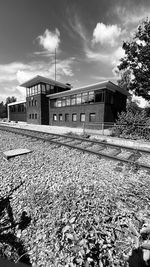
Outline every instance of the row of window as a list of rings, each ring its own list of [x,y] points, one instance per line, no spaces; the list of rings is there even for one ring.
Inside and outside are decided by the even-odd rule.
[[[53,99],[49,102],[52,104],[50,104],[52,108],[55,107],[63,107],[72,105],[76,105],[90,103],[90,104],[96,102],[104,102],[104,91],[102,90],[96,90],[98,91],[93,91],[87,92],[76,94],[69,96],[59,98],[55,99]]]
[[[64,113],[64,118],[65,122],[70,122],[68,121],[76,122],[77,120],[77,115],[78,114],[74,113],[72,115],[67,113],[65,115]],[[53,114],[53,121],[63,121],[63,115],[61,114]],[[89,116],[89,122],[95,122],[96,120],[96,113],[90,113]],[[85,122],[86,117],[85,113],[81,113],[80,116],[80,122]]]
[[[28,102],[29,107],[32,106],[37,106],[37,100],[32,100]]]
[[[31,96],[39,94],[51,94],[60,92],[68,90],[67,89],[66,87],[66,89],[61,87],[48,84],[42,83],[38,83],[40,84],[37,84],[29,88],[26,88],[26,90],[27,96]]]
[[[26,110],[26,103],[22,103],[24,104],[21,104],[10,106],[10,111],[13,112],[25,112]]]
[[[54,89],[54,86],[49,84],[48,84],[41,83],[37,84],[29,88],[27,88],[27,96],[30,96],[43,93],[50,93],[50,91]]]
[[[33,114],[29,114],[29,119],[37,119],[37,113]]]

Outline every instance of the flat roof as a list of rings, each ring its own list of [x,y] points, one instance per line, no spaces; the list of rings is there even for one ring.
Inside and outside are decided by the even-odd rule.
[[[26,100],[22,101],[24,100],[20,101],[14,102],[8,104],[8,106],[13,106],[14,105],[26,103]]]
[[[49,78],[38,75],[29,80],[25,82],[20,85],[21,87],[25,87],[27,88],[32,86],[38,83],[42,82],[47,83],[53,85],[57,85],[64,88],[71,88],[71,85],[62,83],[54,80],[50,79]]]
[[[49,99],[53,99],[59,97],[67,96],[79,93],[91,91],[91,90],[94,91],[98,89],[107,89],[114,92],[117,91],[127,96],[130,96],[129,92],[126,90],[113,83],[110,81],[102,81],[104,82],[99,82],[94,84],[83,86],[78,88],[72,89],[68,91],[56,93],[54,94],[50,94],[46,96],[51,98]]]

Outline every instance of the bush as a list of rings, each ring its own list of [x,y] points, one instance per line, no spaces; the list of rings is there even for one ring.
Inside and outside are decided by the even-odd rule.
[[[119,114],[118,113],[118,118],[114,127],[113,128],[113,136],[124,137],[122,138],[139,139],[149,139],[150,128],[149,130],[150,122],[150,118],[148,117],[147,116],[147,112],[143,109],[138,108],[130,103],[130,104],[127,105],[127,109]]]

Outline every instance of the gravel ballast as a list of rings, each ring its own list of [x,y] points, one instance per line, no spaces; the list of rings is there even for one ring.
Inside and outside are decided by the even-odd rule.
[[[137,170],[131,166],[130,167],[122,164],[77,151],[29,138],[19,136],[12,133],[0,132],[0,193],[1,197],[7,196],[11,190],[23,181],[25,182],[13,195],[11,204],[16,222],[21,215],[22,211],[26,211],[31,217],[31,222],[28,228],[22,231],[20,238],[24,243],[29,254],[32,264],[45,267],[54,266],[82,266],[83,261],[87,261],[89,264],[85,266],[98,266],[96,265],[89,265],[93,260],[90,248],[95,240],[101,249],[99,256],[100,267],[104,265],[105,260],[102,255],[106,255],[110,264],[105,266],[114,266],[110,263],[113,261],[122,266],[124,259],[121,255],[128,256],[134,246],[132,231],[127,227],[130,221],[139,232],[141,224],[148,220],[150,215],[149,209],[150,205],[150,196],[149,198],[150,185],[149,172],[142,170]],[[31,153],[23,155],[7,160],[3,158],[2,151],[18,148],[22,148],[31,149]],[[119,229],[117,235],[113,236],[112,227]],[[88,240],[89,244],[87,249],[85,245],[87,241],[82,240]],[[91,228],[95,221],[94,231]],[[82,253],[78,250],[82,245]],[[100,235],[101,231],[107,232]],[[125,229],[123,228],[126,223]]]

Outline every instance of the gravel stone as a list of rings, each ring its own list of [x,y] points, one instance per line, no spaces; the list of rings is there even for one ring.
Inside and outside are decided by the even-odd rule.
[[[114,195],[121,196],[133,186],[133,190],[139,190],[141,195],[134,195],[134,205],[129,204],[132,196],[128,195],[124,202],[130,208],[136,207],[136,212],[147,213],[150,207],[149,193],[150,187],[150,183],[149,174],[144,170],[139,170],[135,173],[124,164],[118,173],[117,166],[118,162],[101,158],[101,159],[94,155],[80,152],[80,151],[66,147],[58,147],[57,145],[46,142],[36,140],[12,133],[8,133],[0,131],[0,162],[1,166],[0,171],[0,197],[5,196],[15,187],[23,181],[25,182],[17,191],[13,193],[11,205],[13,209],[15,220],[18,220],[23,210],[26,210],[32,219],[31,224],[27,229],[22,232],[21,238],[29,252],[32,263],[37,264],[37,266],[46,267],[52,266],[50,262],[51,256],[51,245],[48,240],[52,232],[52,227],[50,223],[51,201],[51,194],[58,194],[63,187],[70,183],[80,186],[80,184],[91,185],[99,184],[102,191],[107,193],[110,199]],[[12,158],[7,161],[3,159],[2,153],[4,150],[17,149],[18,146],[32,150],[32,153]]]

